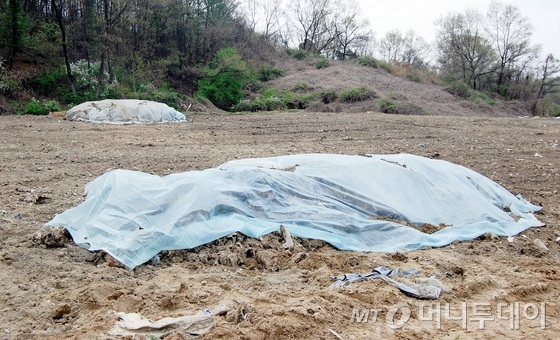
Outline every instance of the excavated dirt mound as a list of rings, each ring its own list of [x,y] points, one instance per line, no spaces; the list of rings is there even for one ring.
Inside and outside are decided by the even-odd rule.
[[[217,338],[265,339],[462,338],[556,338],[560,330],[558,304],[560,295],[559,274],[560,168],[560,123],[558,119],[474,116],[472,112],[461,117],[388,115],[377,113],[321,113],[295,112],[245,115],[191,114],[192,124],[134,126],[99,125],[45,117],[0,116],[0,216],[0,309],[1,339],[121,339],[126,337],[109,334],[119,319],[116,313],[137,313],[153,321],[168,317],[178,317],[219,310],[217,306],[227,306],[225,311],[212,314],[213,327],[198,337],[180,329],[170,329],[164,339]],[[110,169],[124,168],[162,175],[214,167],[231,159],[305,153],[365,154],[402,152],[447,160],[476,170],[544,208],[537,217],[548,225],[531,229],[511,239],[487,234],[475,240],[454,243],[444,248],[389,254],[340,251],[320,241],[293,238],[294,246],[286,248],[284,238],[277,232],[255,240],[236,233],[193,250],[167,251],[131,272],[102,252],[91,253],[75,245],[64,230],[46,230],[41,226],[55,215],[82,202],[85,184]],[[367,273],[377,266],[420,270],[420,274],[406,282],[437,282],[445,290],[437,301],[422,301],[405,295],[382,279],[367,280],[332,289],[333,275],[358,272]],[[425,232],[434,232],[438,226],[424,226]]]

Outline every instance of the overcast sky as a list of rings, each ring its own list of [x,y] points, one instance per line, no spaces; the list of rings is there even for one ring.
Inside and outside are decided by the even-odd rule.
[[[421,36],[430,43],[434,42],[436,30],[435,21],[440,17],[452,12],[464,13],[467,8],[479,10],[484,16],[487,12],[491,0],[389,0],[383,1],[359,0],[363,15],[369,20],[376,39],[382,38],[388,30],[398,29],[403,33],[411,29]],[[560,58],[560,0],[502,0],[501,2],[516,6],[523,15],[527,17],[534,28],[532,43],[542,45],[541,55],[552,53],[556,58]]]

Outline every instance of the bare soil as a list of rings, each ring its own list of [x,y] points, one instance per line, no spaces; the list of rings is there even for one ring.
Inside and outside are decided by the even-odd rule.
[[[102,125],[44,117],[0,116],[0,339],[119,339],[124,337],[110,334],[120,312],[135,312],[154,321],[166,317],[180,317],[227,305],[227,313],[212,316],[215,326],[207,333],[198,337],[173,329],[164,339],[216,338],[265,339],[341,339],[389,338],[400,339],[436,338],[440,339],[503,338],[554,339],[560,331],[558,301],[560,295],[559,238],[560,210],[560,120],[547,118],[494,117],[466,114],[459,116],[406,116],[364,112],[344,113],[285,112],[238,115],[224,114],[191,114],[192,123],[136,126]],[[63,231],[47,233],[42,226],[55,215],[82,202],[85,184],[111,169],[126,168],[161,175],[213,167],[232,159],[292,154],[300,153],[329,153],[350,154],[409,153],[454,162],[480,172],[544,209],[536,215],[547,226],[528,230],[512,239],[487,235],[474,240],[457,242],[442,248],[392,254],[339,251],[322,242],[296,239],[293,249],[284,250],[282,236],[274,234],[255,240],[237,234],[196,249],[164,252],[159,263],[149,263],[129,271],[101,253],[91,253],[75,245]],[[358,272],[366,273],[378,266],[420,270],[419,278],[435,277],[448,288],[439,299],[441,315],[428,322],[418,309],[422,302],[406,295],[382,280],[360,281],[338,289],[329,288],[333,275]],[[368,322],[352,322],[353,311],[379,310],[376,322],[371,311]],[[410,321],[398,329],[389,321],[400,320],[407,308],[411,311]],[[482,323],[473,319],[475,311],[495,320]],[[466,326],[459,316],[463,302],[467,308]],[[447,304],[452,308],[453,321],[444,314]],[[549,250],[536,246],[535,239],[541,240]],[[521,311],[508,314],[516,305]],[[395,306],[402,306],[394,317]],[[541,314],[534,317],[536,307]]]

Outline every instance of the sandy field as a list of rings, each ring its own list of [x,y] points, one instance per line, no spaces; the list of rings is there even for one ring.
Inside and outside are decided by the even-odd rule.
[[[464,116],[405,116],[376,113],[326,113],[290,112],[236,115],[226,114],[191,114],[192,123],[136,126],[105,125],[68,121],[57,118],[24,116],[0,116],[0,339],[6,339],[304,339],[422,339],[483,339],[504,338],[555,339],[560,331],[558,301],[560,295],[559,274],[560,230],[560,119],[543,118]],[[284,237],[275,233],[257,240],[236,234],[195,249],[162,252],[159,263],[148,263],[129,271],[101,252],[92,253],[75,245],[65,233],[42,228],[54,215],[82,203],[85,184],[112,169],[130,169],[161,175],[213,167],[233,159],[293,154],[301,153],[372,154],[407,153],[450,161],[473,169],[543,208],[536,216],[547,226],[528,230],[511,239],[487,234],[470,241],[457,242],[442,248],[421,250],[405,253],[364,253],[340,251],[320,241],[295,239],[293,248],[283,249]],[[330,288],[333,275],[358,272],[367,273],[377,266],[421,270],[418,276],[394,280],[413,283],[430,277],[445,289],[438,300],[420,300],[406,295],[381,279],[362,280],[340,288]],[[192,316],[159,332],[143,328],[123,336],[115,326],[122,323],[123,313],[137,313],[151,321]]]

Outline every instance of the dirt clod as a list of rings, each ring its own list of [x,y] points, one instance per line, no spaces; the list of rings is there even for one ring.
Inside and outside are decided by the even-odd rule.
[[[62,305],[58,305],[50,314],[51,318],[55,319],[59,319],[63,317],[64,315],[69,314],[71,313],[72,309],[70,305],[68,304],[60,304]]]
[[[68,231],[64,228],[55,228],[45,227],[38,231],[34,236],[34,241],[38,244],[42,245],[46,247],[64,247],[66,243],[70,242],[72,239]]]

